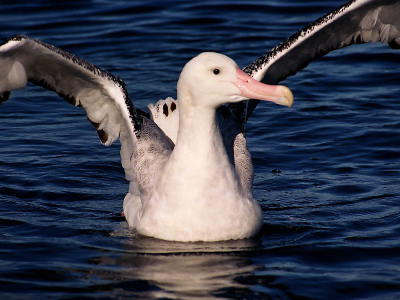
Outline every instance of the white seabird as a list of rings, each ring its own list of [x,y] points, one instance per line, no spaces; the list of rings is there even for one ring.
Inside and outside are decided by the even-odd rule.
[[[246,238],[256,235],[262,223],[261,209],[252,196],[253,167],[243,132],[245,123],[258,102],[254,100],[242,101],[249,99],[265,100],[288,106],[292,104],[293,96],[287,88],[280,86],[268,86],[259,82],[276,84],[300,70],[313,60],[331,51],[357,43],[382,41],[394,48],[400,48],[400,0],[356,0],[348,3],[307,26],[256,60],[241,71],[233,61],[225,56],[213,53],[203,53],[191,60],[183,69],[178,84],[178,101],[168,98],[150,107],[150,116],[135,108],[130,100],[123,81],[107,72],[71,54],[46,43],[21,35],[13,36],[0,46],[0,102],[7,101],[12,90],[23,88],[29,81],[55,92],[72,104],[84,108],[90,122],[94,125],[103,144],[110,145],[119,137],[121,141],[121,161],[127,178],[130,182],[129,191],[124,200],[124,213],[129,224],[142,234],[162,239],[181,241],[213,241]]]

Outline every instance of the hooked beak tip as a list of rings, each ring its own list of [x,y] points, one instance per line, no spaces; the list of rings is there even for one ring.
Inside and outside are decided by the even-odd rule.
[[[281,100],[282,100],[280,104],[287,106],[290,108],[293,104],[294,98],[293,94],[290,89],[285,86],[280,85],[277,89],[280,94],[282,95]]]

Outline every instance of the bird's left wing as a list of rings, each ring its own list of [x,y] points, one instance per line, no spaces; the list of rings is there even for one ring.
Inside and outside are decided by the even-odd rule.
[[[276,84],[304,68],[315,59],[325,55],[331,51],[355,44],[374,42],[388,43],[393,48],[400,49],[400,0],[353,0],[311,23],[257,59],[245,68],[245,72],[260,81],[271,84]],[[252,100],[247,103],[246,121],[259,101]]]

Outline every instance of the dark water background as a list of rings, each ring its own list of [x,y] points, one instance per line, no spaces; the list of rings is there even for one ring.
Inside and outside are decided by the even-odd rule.
[[[264,227],[259,237],[248,240],[214,243],[173,243],[137,236],[130,230],[121,215],[123,198],[128,188],[120,162],[118,142],[109,148],[101,146],[96,134],[80,109],[71,106],[53,94],[32,85],[22,91],[15,92],[9,101],[0,106],[0,299],[30,299],[107,298],[130,299],[136,298],[193,299],[219,298],[238,299],[400,299],[400,107],[400,53],[381,44],[356,46],[332,53],[283,83],[294,91],[295,103],[291,109],[266,103],[259,106],[247,127],[247,135],[255,166],[255,195],[264,210]],[[2,1],[0,5],[0,36],[2,40],[17,33],[29,35],[65,49],[124,79],[136,106],[142,108],[158,99],[176,95],[176,81],[185,62],[202,51],[216,51],[230,56],[243,67],[309,22],[340,5],[343,1],[215,1]]]

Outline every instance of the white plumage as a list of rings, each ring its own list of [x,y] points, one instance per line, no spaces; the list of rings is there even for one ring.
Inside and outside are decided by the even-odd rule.
[[[256,235],[262,223],[262,211],[252,195],[253,167],[243,132],[245,123],[258,103],[254,100],[242,101],[252,98],[290,106],[293,100],[290,91],[284,87],[268,87],[252,79],[249,75],[265,83],[275,84],[300,70],[313,60],[331,51],[357,43],[382,41],[394,48],[400,48],[400,0],[356,0],[348,3],[310,24],[247,66],[244,71],[240,71],[232,60],[220,54],[204,53],[191,60],[183,70],[178,83],[178,102],[170,98],[149,106],[150,115],[136,109],[130,100],[123,81],[98,67],[56,47],[28,37],[16,35],[0,46],[0,102],[7,101],[12,90],[23,88],[30,81],[55,92],[72,104],[83,108],[89,120],[96,129],[103,145],[111,145],[119,136],[121,141],[121,161],[127,179],[130,183],[129,191],[124,200],[124,212],[128,223],[140,233],[162,239],[184,241],[212,241],[244,238]]]

